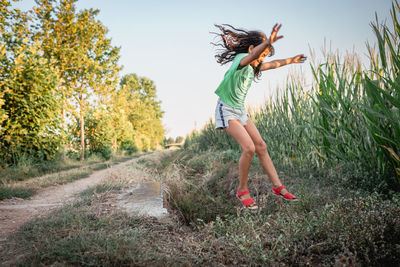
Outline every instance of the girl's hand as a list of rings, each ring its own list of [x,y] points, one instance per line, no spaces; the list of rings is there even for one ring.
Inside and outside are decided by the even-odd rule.
[[[280,39],[284,37],[281,35],[282,36],[277,36],[277,34],[282,25],[277,23],[278,24],[275,24],[271,33],[271,35],[269,40],[271,44]]]
[[[306,57],[302,54],[296,56],[292,58],[291,59],[291,63],[304,63],[307,58],[308,57]]]

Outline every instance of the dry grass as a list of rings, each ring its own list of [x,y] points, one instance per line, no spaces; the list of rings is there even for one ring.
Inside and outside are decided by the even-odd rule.
[[[38,219],[24,226],[6,242],[7,246],[0,252],[3,262],[9,265],[94,265],[110,266],[123,265],[155,266],[176,265],[196,266],[257,265],[277,265],[281,266],[304,265],[330,266],[346,262],[354,265],[391,266],[400,260],[400,203],[398,199],[384,200],[377,195],[369,195],[356,191],[350,192],[339,183],[333,183],[338,172],[326,170],[311,170],[301,173],[290,169],[280,175],[288,187],[300,197],[300,202],[296,204],[283,202],[274,198],[264,175],[256,164],[252,166],[251,189],[263,210],[255,213],[240,209],[237,200],[232,196],[237,183],[236,163],[231,161],[229,153],[210,152],[195,154],[189,151],[166,151],[149,155],[139,160],[139,164],[133,163],[126,166],[120,172],[109,177],[104,184],[87,190],[76,203],[61,209],[47,217]],[[113,205],[113,200],[119,193],[121,188],[133,186],[137,183],[151,180],[162,181],[167,191],[165,196],[171,217],[161,220],[150,218],[130,217]]]

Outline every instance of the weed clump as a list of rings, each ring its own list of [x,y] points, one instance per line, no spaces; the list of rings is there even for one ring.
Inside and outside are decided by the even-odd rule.
[[[0,200],[7,199],[15,197],[16,198],[21,198],[26,199],[30,197],[35,194],[36,191],[33,189],[20,187],[10,186],[0,186]]]

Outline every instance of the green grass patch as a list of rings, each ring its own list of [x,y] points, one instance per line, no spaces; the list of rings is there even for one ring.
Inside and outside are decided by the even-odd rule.
[[[48,162],[37,164],[28,164],[24,165],[20,164],[15,166],[10,167],[0,172],[0,181],[5,182],[10,182],[23,181],[32,178],[49,174],[80,168],[98,163],[97,161],[93,161],[79,162],[69,160],[65,162],[61,161],[53,162]]]
[[[6,199],[13,198],[13,197],[26,199],[31,197],[31,196],[35,194],[35,190],[27,188],[18,187],[6,186],[0,186],[0,200]]]
[[[4,169],[0,173],[0,181],[4,182],[17,181],[22,181],[26,180],[30,178],[41,176],[46,174],[64,171],[71,170],[71,169],[78,168],[82,166],[82,164],[76,163],[65,163],[61,162],[50,162],[39,164],[32,164],[23,165],[21,164]]]
[[[94,194],[98,194],[110,191],[115,191],[120,190],[124,186],[121,184],[103,183],[89,188],[79,193],[79,196],[84,197],[90,197],[94,195]]]
[[[27,199],[36,193],[37,189],[47,187],[53,185],[60,185],[72,182],[80,179],[89,177],[94,171],[88,170],[83,170],[76,173],[68,173],[64,175],[58,175],[50,176],[43,180],[37,181],[36,180],[31,183],[26,184],[23,186],[16,186],[6,185],[0,186],[0,199],[9,199],[14,197]]]
[[[81,179],[89,177],[93,172],[89,170],[90,171],[85,171],[71,175],[66,176],[64,179],[61,179],[57,181],[57,184],[64,184],[68,183]]]
[[[120,163],[133,159],[137,158],[143,155],[145,153],[137,153],[137,154],[125,156],[117,157],[111,159],[111,163],[114,164]]]
[[[18,261],[16,265],[28,265],[32,266],[61,264],[87,266],[117,266],[137,263],[136,259],[141,259],[140,255],[144,255],[141,244],[141,240],[144,235],[148,234],[148,231],[142,227],[140,222],[134,218],[130,218],[123,214],[118,214],[107,216],[99,216],[96,212],[85,208],[70,206],[54,213],[49,217],[37,219],[21,227],[16,237],[21,246],[18,248],[14,247],[9,250],[16,249],[15,253],[19,253],[25,250],[30,251],[30,253]]]
[[[80,169],[76,171],[70,173],[66,173],[56,174],[52,175],[40,180],[32,180],[31,183],[27,184],[26,186],[36,187],[40,188],[44,188],[53,185],[60,185],[65,184],[81,179],[89,177],[93,172],[91,169],[84,168],[86,169]]]
[[[244,254],[248,256],[253,264],[272,264],[278,262],[285,265],[317,265],[330,266],[345,260],[353,264],[357,263],[363,266],[391,266],[400,260],[400,201],[383,201],[376,197],[366,197],[368,198],[342,199],[306,213],[301,206],[289,205],[280,208],[279,212],[269,213],[255,213],[244,212],[238,215],[218,217],[212,225],[208,225],[210,233],[228,243],[234,243]]]
[[[92,167],[89,168],[94,171],[105,169],[111,166],[109,165],[111,164],[105,163],[101,163],[99,164],[98,164]]]

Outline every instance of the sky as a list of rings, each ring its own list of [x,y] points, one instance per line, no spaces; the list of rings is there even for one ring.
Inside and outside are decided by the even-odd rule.
[[[276,54],[265,61],[290,57],[300,54],[308,55],[308,60],[302,64],[295,64],[264,72],[260,81],[252,85],[247,96],[246,105],[253,107],[263,104],[267,98],[275,93],[277,87],[283,88],[289,73],[303,73],[311,84],[310,63],[310,46],[321,58],[321,50],[326,42],[333,52],[337,50],[341,53],[356,51],[367,63],[366,41],[374,45],[375,39],[370,23],[375,21],[375,11],[381,22],[386,20],[390,24],[390,11],[393,0],[311,0],[301,1],[297,0],[275,1],[266,0],[240,1],[204,0],[200,1],[178,0],[78,0],[77,9],[95,8],[100,10],[98,18],[109,30],[108,37],[112,39],[112,44],[121,48],[120,63],[123,67],[121,74],[135,73],[153,80],[156,85],[158,99],[164,112],[163,124],[167,132],[165,137],[185,136],[194,129],[200,130],[214,115],[217,97],[214,93],[230,64],[221,66],[215,61],[216,50],[210,43],[216,40],[210,32],[215,31],[214,24],[230,24],[236,27],[251,30],[260,30],[269,35],[275,23],[281,23],[282,27],[279,33],[285,37],[274,44]],[[12,5],[23,10],[31,9],[34,5],[34,0],[23,0]]]

